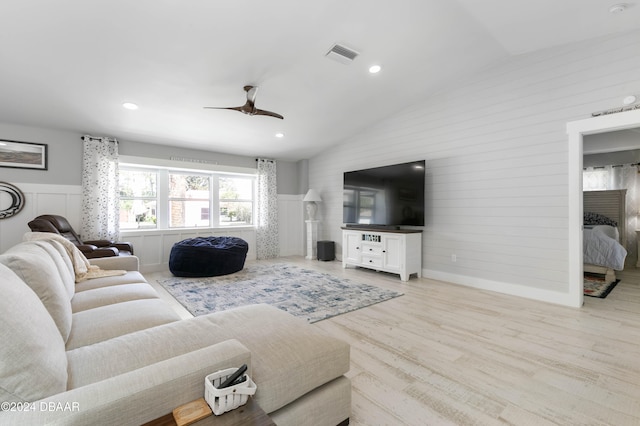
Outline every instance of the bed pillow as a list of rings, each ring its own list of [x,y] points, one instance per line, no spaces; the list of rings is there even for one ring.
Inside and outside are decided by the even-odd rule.
[[[607,225],[611,226],[616,227],[618,226],[617,222],[603,215],[597,213],[591,212],[585,212],[583,216],[584,216],[584,225]]]

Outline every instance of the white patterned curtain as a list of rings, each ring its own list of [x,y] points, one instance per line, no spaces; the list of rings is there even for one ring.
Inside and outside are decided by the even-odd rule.
[[[81,233],[83,239],[96,239],[119,240],[119,199],[118,176],[118,144],[117,140],[104,137],[83,136],[82,204]]]
[[[626,213],[627,217],[626,230],[627,250],[629,254],[627,257],[627,263],[633,260],[634,265],[637,258],[636,230],[640,224],[638,221],[638,217],[640,205],[640,173],[638,164],[627,164],[623,165],[612,165],[596,167],[590,167],[583,170],[583,190],[606,190],[627,189],[626,196]]]
[[[276,165],[274,160],[256,159],[258,176],[257,181],[257,190],[256,249],[258,259],[264,259],[279,257],[278,215],[277,200]]]

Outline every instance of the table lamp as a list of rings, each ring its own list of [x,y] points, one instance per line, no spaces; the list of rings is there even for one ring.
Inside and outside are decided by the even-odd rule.
[[[306,211],[307,209],[308,220],[316,220],[315,218],[317,210],[317,202],[321,202],[322,200],[319,194],[313,189],[309,189],[303,200],[305,202],[307,202]]]

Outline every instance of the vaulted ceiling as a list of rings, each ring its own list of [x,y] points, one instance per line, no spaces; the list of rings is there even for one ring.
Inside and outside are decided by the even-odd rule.
[[[110,136],[125,140],[172,145],[236,154],[291,160],[309,158],[387,116],[416,103],[479,70],[494,66],[509,57],[558,45],[640,28],[640,5],[628,3],[626,12],[610,13],[611,4],[598,0],[445,0],[404,0],[396,2],[377,0],[268,1],[158,0],[2,0],[0,38],[0,122]],[[242,87],[248,84],[259,86],[255,106],[284,115],[284,119],[240,114],[236,111],[203,109],[207,106],[242,106],[247,99]],[[354,50],[359,55],[347,65],[324,56],[337,43]],[[134,111],[122,108],[123,102],[133,102],[140,107]],[[367,69],[375,63],[383,67],[378,74],[370,74]]]

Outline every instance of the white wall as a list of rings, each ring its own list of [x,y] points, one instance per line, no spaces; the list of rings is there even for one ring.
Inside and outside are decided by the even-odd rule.
[[[640,93],[640,54],[640,31],[515,57],[498,67],[477,75],[449,92],[428,96],[424,103],[409,108],[310,160],[308,185],[319,191],[323,199],[320,212],[324,225],[322,238],[341,242],[342,206],[342,175],[344,171],[421,159],[427,161],[426,224],[423,235],[423,274],[429,277],[553,302],[568,292],[568,151],[567,122],[589,117],[592,112],[620,106],[623,96]]]

